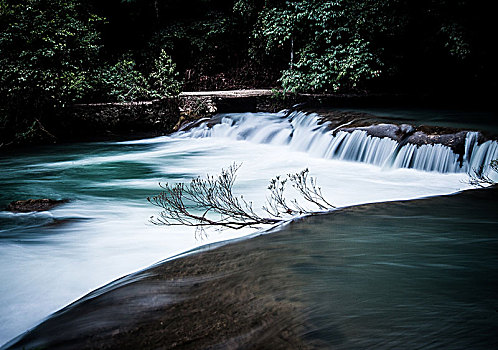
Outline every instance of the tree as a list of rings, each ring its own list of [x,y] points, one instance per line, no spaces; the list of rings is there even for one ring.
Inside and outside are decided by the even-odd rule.
[[[201,228],[208,226],[215,226],[236,229],[264,224],[274,224],[296,215],[310,214],[314,211],[306,208],[295,199],[288,201],[284,195],[287,182],[290,182],[305,201],[317,207],[315,211],[333,209],[335,207],[325,200],[314,178],[308,176],[308,169],[296,174],[290,174],[285,178],[277,177],[271,180],[268,187],[270,194],[263,209],[270,217],[264,217],[254,211],[252,202],[247,202],[243,196],[237,197],[233,192],[233,188],[236,178],[236,173],[240,166],[234,164],[217,176],[208,175],[204,179],[200,177],[194,179],[188,184],[180,183],[172,185],[166,184],[160,185],[163,190],[159,195],[147,198],[150,203],[162,209],[159,217],[152,217],[151,222],[160,225],[183,225]]]
[[[111,101],[128,102],[148,99],[150,94],[147,81],[143,74],[137,70],[135,60],[129,55],[125,55],[114,64],[100,69],[95,85],[99,85],[100,92],[106,94]]]
[[[151,71],[148,75],[143,73],[139,70],[135,61],[130,53],[123,55],[116,63],[107,65],[99,69],[94,85],[100,95],[100,99],[105,98],[110,101],[127,102],[156,99],[174,96],[178,95],[180,91],[180,84],[176,70],[176,66],[166,51],[161,50],[159,57],[155,60]]]
[[[102,50],[101,40],[99,31],[105,24],[104,19],[91,13],[85,4],[80,0],[0,0],[0,137],[5,144],[53,141],[57,138],[49,131],[57,129],[63,108],[76,102],[135,101],[167,96],[177,94],[179,89],[175,66],[165,52],[161,52],[153,67],[150,78],[146,66],[139,67],[130,54],[118,55],[114,52]]]
[[[178,95],[180,91],[180,84],[178,80],[178,74],[176,70],[176,66],[173,62],[171,58],[164,49],[161,49],[159,56],[154,62],[154,66],[149,78],[150,82],[151,97],[156,98],[161,98]]]
[[[284,91],[299,92],[322,91],[335,91],[355,88],[357,84],[380,74],[378,58],[363,35],[371,21],[367,19],[367,11],[359,11],[356,3],[347,0],[325,1],[314,0],[277,2],[274,6],[270,6],[261,10],[254,32],[254,38],[265,43],[265,50],[268,55],[288,48],[289,66],[282,73],[281,81]]]
[[[0,0],[0,102],[3,107],[4,126],[9,125],[17,130],[28,128],[36,118],[39,123],[56,109],[80,99],[89,91],[100,49],[98,27],[102,19],[89,13],[76,0]]]
[[[2,98],[9,101],[18,98],[26,98],[35,103],[61,106],[76,100],[84,95],[89,86],[92,70],[96,65],[100,48],[99,41],[99,34],[96,27],[103,19],[86,12],[75,0],[41,0],[9,1],[3,0],[1,5],[0,60],[2,68],[0,76]]]

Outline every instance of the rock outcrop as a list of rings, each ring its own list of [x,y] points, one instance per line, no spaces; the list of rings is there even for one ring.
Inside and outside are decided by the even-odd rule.
[[[353,132],[359,130],[365,131],[369,136],[382,138],[386,137],[396,141],[401,145],[408,144],[413,144],[417,146],[438,144],[446,146],[452,149],[454,153],[461,155],[465,154],[465,143],[467,135],[470,130],[464,130],[453,128],[424,125],[410,125],[394,119],[382,118],[365,113],[338,111],[322,111],[308,111],[317,113],[321,115],[322,124],[327,122],[330,130],[335,134],[340,131],[349,132]],[[481,143],[489,139],[479,132],[478,135],[478,142]]]
[[[51,210],[55,207],[68,202],[68,200],[41,199],[29,199],[27,200],[23,200],[13,201],[7,206],[6,210],[12,212],[19,213],[38,212]]]

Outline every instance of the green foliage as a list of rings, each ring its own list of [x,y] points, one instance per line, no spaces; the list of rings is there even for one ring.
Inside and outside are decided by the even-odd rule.
[[[89,90],[92,77],[92,70],[97,60],[100,47],[96,26],[101,22],[101,18],[88,14],[75,0],[27,0],[23,1],[2,1],[0,20],[0,92],[1,102],[14,108],[27,104],[34,109],[63,106],[81,98]]]
[[[102,87],[112,101],[126,102],[147,99],[149,93],[146,79],[141,72],[136,69],[136,63],[129,55],[125,55],[115,64],[109,67],[102,69],[98,78],[98,82]]]
[[[466,40],[462,26],[456,23],[449,23],[441,27],[440,33],[445,37],[444,42],[444,47],[449,51],[450,55],[458,57],[460,59],[464,59],[468,57],[470,53],[470,46],[467,40]]]
[[[225,15],[216,11],[209,11],[200,18],[190,18],[186,20],[175,21],[167,24],[160,30],[156,32],[149,44],[152,50],[157,50],[157,48],[165,49],[169,52],[175,49],[190,53],[186,58],[198,61],[204,61],[212,65],[216,64],[223,58],[219,55],[223,52],[226,55],[226,50],[231,41],[230,37],[234,35],[233,30],[233,22]]]
[[[89,13],[75,0],[1,0],[0,5],[0,100],[2,119],[0,127],[0,138],[3,144],[27,143],[53,141],[54,137],[43,125],[56,124],[57,112],[66,105],[82,99],[92,88],[92,83],[95,79],[95,68],[99,61],[100,43],[97,27],[103,19]]]
[[[340,44],[334,47],[326,49],[322,54],[318,54],[310,49],[306,48],[299,51],[299,61],[295,63],[293,67],[282,72],[281,82],[285,91],[295,92],[340,90],[346,88],[350,89],[356,87],[358,83],[363,81],[369,78],[378,76],[381,72],[372,68],[376,64],[375,57],[368,49],[368,44],[360,38],[353,40],[345,45]]]
[[[257,6],[256,1],[252,0],[235,0],[234,3],[233,8],[233,12],[238,15],[246,19],[252,17],[256,14],[257,14]]]
[[[287,93],[284,89],[283,91],[273,88],[271,92],[272,92],[271,98],[277,101],[285,101],[287,98]]]
[[[254,38],[265,43],[264,47],[267,54],[284,54],[287,50],[290,57],[289,68],[283,71],[280,80],[285,91],[298,92],[321,91],[335,91],[354,88],[362,81],[380,75],[378,56],[371,50],[369,43],[362,35],[363,30],[372,22],[364,18],[359,17],[354,3],[346,0],[328,1],[305,0],[307,1],[289,1],[284,4],[266,8],[260,13],[257,25],[254,34]]]
[[[177,94],[179,89],[175,67],[170,57],[163,51],[155,62],[150,77],[139,70],[131,55],[125,55],[117,62],[110,65],[102,65],[100,39],[97,26],[103,23],[103,19],[87,12],[77,0],[40,0],[10,1],[2,0],[0,18],[0,65],[0,96],[4,106],[9,105],[15,110],[23,106],[29,106],[36,110],[56,109],[76,101],[80,101],[90,94],[104,96],[113,101],[131,101]]]
[[[49,130],[60,124],[61,111],[65,106],[78,102],[132,101],[144,100],[177,94],[179,89],[175,67],[169,56],[163,51],[156,61],[149,77],[145,64],[140,70],[132,55],[124,55],[116,62],[109,58],[117,55],[102,51],[99,29],[105,24],[103,19],[88,12],[87,5],[80,0],[0,0],[0,136],[2,144],[25,143],[44,141],[53,141],[54,137]]]
[[[292,34],[296,31],[296,17],[292,11],[288,9],[270,8],[261,12],[253,35],[255,39],[259,39],[265,42],[265,49],[267,53],[271,53],[276,48],[281,48],[287,41],[291,39]]]
[[[99,73],[95,77],[94,85],[100,93],[101,96],[107,96],[105,100],[123,102],[128,102],[161,98],[179,95],[180,84],[176,70],[176,66],[169,55],[162,49],[159,56],[154,62],[151,73],[147,75],[141,72],[131,54],[123,55],[120,60],[114,64],[99,69]]]
[[[180,84],[178,80],[178,74],[176,70],[176,66],[169,55],[162,49],[159,56],[154,62],[153,70],[150,75],[150,83],[151,91],[150,96],[154,98],[161,98],[169,96],[175,96],[179,94],[180,90]]]

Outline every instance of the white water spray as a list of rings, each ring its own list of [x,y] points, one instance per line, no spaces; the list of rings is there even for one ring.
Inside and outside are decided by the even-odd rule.
[[[300,112],[294,112],[287,116],[282,113],[277,115],[252,113],[222,116],[220,123],[210,126],[206,123],[180,134],[181,137],[200,138],[204,137],[225,138],[275,145],[288,145],[291,149],[308,153],[314,156],[322,158],[361,162],[376,165],[382,167],[405,168],[411,168],[424,171],[434,171],[442,173],[451,173],[468,172],[482,168],[486,174],[491,160],[498,158],[498,143],[494,141],[488,141],[478,145],[478,132],[468,132],[465,143],[465,153],[462,158],[449,147],[439,144],[429,144],[421,145],[409,144],[401,145],[396,141],[387,137],[382,138],[369,136],[365,130],[355,130],[351,132],[340,131],[336,133],[330,129],[328,122],[320,123],[320,117],[315,114],[307,114]]]
[[[217,173],[234,162],[243,164],[239,172],[235,192],[246,195],[258,209],[264,203],[269,178],[309,168],[312,176],[316,176],[326,198],[337,207],[376,202],[416,198],[453,193],[470,187],[465,169],[457,168],[451,150],[437,147],[419,148],[401,147],[392,139],[371,137],[362,131],[332,133],[326,125],[319,124],[316,116],[296,113],[287,118],[284,114],[236,114],[222,116],[222,122],[210,128],[204,125],[171,136],[120,143],[112,142],[54,146],[29,154],[21,154],[17,157],[0,157],[0,191],[3,201],[44,196],[71,199],[70,203],[46,213],[36,214],[16,214],[0,212],[0,283],[0,344],[33,326],[51,313],[92,290],[122,276],[174,255],[208,243],[248,235],[255,231],[233,231],[211,232],[205,241],[197,241],[191,228],[153,226],[148,221],[149,216],[157,215],[157,210],[147,203],[146,197],[159,191],[158,182],[188,182],[194,177]],[[489,161],[497,156],[497,142],[477,143],[477,134],[468,133],[465,161],[469,168]],[[419,171],[405,167],[443,171],[448,173]],[[449,155],[441,167],[435,159],[445,159],[443,154]]]

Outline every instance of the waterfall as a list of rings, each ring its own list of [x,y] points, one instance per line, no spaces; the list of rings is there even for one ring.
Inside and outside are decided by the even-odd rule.
[[[382,167],[407,168],[444,173],[470,172],[481,167],[486,174],[491,160],[498,158],[498,141],[487,141],[478,145],[479,132],[468,132],[466,138],[463,158],[449,147],[441,144],[429,144],[417,145],[409,143],[402,144],[388,137],[376,137],[369,135],[366,131],[356,129],[351,132],[330,130],[329,122],[320,122],[320,117],[315,114],[308,114],[301,112],[293,112],[288,116],[283,113],[270,114],[264,113],[249,113],[220,115],[220,122],[213,125],[205,122],[196,127],[178,134],[179,137],[204,138],[208,137],[233,139],[259,143],[287,146],[294,150],[308,153],[313,156],[330,159],[335,159],[368,163]]]

